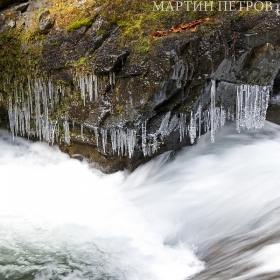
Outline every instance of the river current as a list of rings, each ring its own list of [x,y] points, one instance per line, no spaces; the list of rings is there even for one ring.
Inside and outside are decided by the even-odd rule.
[[[44,143],[34,143],[18,138],[12,141],[12,135],[0,130],[0,279],[25,280],[78,280],[83,279],[106,280],[122,280],[249,279],[280,279],[280,126],[267,122],[262,130],[247,130],[237,133],[234,125],[228,125],[216,134],[212,145],[209,132],[201,137],[196,145],[184,149],[177,154],[167,153],[140,167],[133,173],[121,172],[110,175],[105,175],[91,168],[87,164],[70,158],[55,147],[50,147]]]

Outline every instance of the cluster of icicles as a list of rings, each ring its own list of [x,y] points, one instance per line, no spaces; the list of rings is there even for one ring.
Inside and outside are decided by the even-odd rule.
[[[43,140],[53,144],[59,141],[59,128],[57,120],[51,120],[49,116],[52,115],[59,102],[60,98],[68,91],[64,86],[54,86],[50,80],[46,83],[41,79],[37,79],[33,81],[29,79],[28,82],[28,88],[25,92],[21,87],[17,87],[14,91],[13,98],[9,98],[9,110],[8,108],[10,128],[13,138],[19,134],[20,136],[35,137],[41,141]],[[31,128],[35,126],[35,131]]]
[[[163,118],[160,126],[155,133],[147,133],[147,122],[143,121],[134,129],[125,129],[121,127],[101,128],[85,123],[81,124],[81,137],[84,141],[84,127],[88,128],[92,131],[95,138],[96,146],[101,148],[102,153],[111,152],[120,156],[127,156],[131,158],[135,150],[142,150],[144,156],[155,154],[158,149],[160,144],[168,135],[177,130],[181,141],[188,136],[191,143],[193,144],[196,138],[201,136],[202,132],[211,131],[211,141],[214,142],[216,131],[225,125],[226,120],[234,121],[235,117],[238,133],[242,129],[260,128],[264,125],[270,92],[270,86],[246,85],[237,86],[236,114],[233,107],[225,108],[223,106],[217,107],[215,99],[216,93],[216,81],[212,79],[211,90],[211,103],[209,109],[202,111],[202,106],[198,105],[197,111],[191,111],[189,124],[187,124],[187,113],[181,113],[178,115],[171,116],[171,112],[167,112]],[[37,137],[39,140],[46,141],[51,144],[57,143],[63,139],[65,144],[70,144],[71,140],[71,133],[68,120],[66,118],[60,123],[56,120],[49,119],[58,105],[61,94],[63,96],[67,90],[61,86],[54,86],[51,81],[46,83],[41,79],[36,79],[28,82],[28,91],[24,93],[23,89],[15,89],[13,98],[9,98],[9,117],[10,127],[13,137],[18,136]],[[93,75],[89,76],[81,76],[77,78],[83,101],[85,102],[86,95],[88,95],[91,101],[98,98],[97,77]],[[110,77],[110,83],[115,84],[115,78],[113,74]],[[142,141],[138,141],[140,136]]]

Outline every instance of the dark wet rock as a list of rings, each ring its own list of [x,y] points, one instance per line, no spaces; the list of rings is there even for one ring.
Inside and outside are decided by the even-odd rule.
[[[19,12],[24,13],[27,9],[29,5],[29,3],[25,3],[17,5],[15,7],[16,12],[17,11],[21,11]]]
[[[104,48],[101,52],[97,54],[97,59],[92,63],[94,63],[93,68],[95,72],[95,73],[102,74],[107,74],[110,72],[114,71],[118,72],[122,68],[125,63],[126,59],[129,54],[129,50],[123,50],[121,51],[115,50],[110,49],[110,53],[108,56],[108,49]]]
[[[40,12],[37,17],[38,26],[40,33],[45,34],[47,34],[51,30],[53,26],[55,21],[50,17],[50,13],[49,10],[44,10]]]
[[[0,9],[6,8],[8,5],[18,2],[19,1],[13,0],[1,0],[0,3]]]
[[[266,118],[267,120],[277,124],[280,125],[280,102],[277,104],[269,104],[269,105]]]
[[[54,19],[50,18],[51,17],[47,17],[45,18],[39,22],[38,26],[41,33],[46,34],[50,31],[54,24]]]

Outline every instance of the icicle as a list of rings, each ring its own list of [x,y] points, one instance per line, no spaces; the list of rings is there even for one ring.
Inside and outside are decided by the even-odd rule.
[[[115,72],[113,72],[112,81],[112,82],[115,87],[116,81]]]
[[[95,97],[95,101],[97,101],[98,97],[98,79],[96,75],[93,75],[94,85]]]
[[[211,123],[209,110],[207,110],[203,112],[203,120],[204,128],[204,132],[206,132],[210,131],[210,123]]]
[[[41,83],[42,96],[43,108],[43,115],[41,120],[42,122],[42,126],[41,124],[42,130],[42,136],[43,140],[45,140],[49,142],[50,138],[49,122],[48,117],[48,106],[47,89],[46,84],[42,83],[42,80]]]
[[[107,137],[107,129],[101,129],[102,142],[103,152],[106,153],[106,149]]]
[[[201,136],[201,120],[202,108],[200,104],[198,107],[197,115],[198,117],[198,125],[199,139]]]
[[[154,134],[153,137],[152,149],[151,149],[153,154],[156,153],[157,149],[158,149],[157,134]]]
[[[25,123],[25,130],[27,134],[28,139],[30,136],[30,113],[28,105],[29,104],[24,102],[23,105],[23,109],[22,109],[23,111]]]
[[[55,105],[59,104],[59,91],[57,87],[54,89],[55,91],[54,103],[57,104]]]
[[[134,153],[134,149],[136,144],[136,130],[130,129],[128,129],[127,132],[127,145],[128,155],[130,159],[132,157]]]
[[[191,115],[189,129],[188,128],[189,132],[189,135],[191,144],[193,144],[196,138],[196,121],[194,115],[193,117],[193,112],[191,112]]]
[[[52,145],[54,144],[55,140],[55,136],[57,121],[50,121],[50,141]]]
[[[30,92],[32,91],[28,92],[28,98],[30,110],[30,114],[33,115],[33,105],[32,92]]]
[[[85,77],[82,75],[81,74],[78,78],[78,83],[81,93],[81,97],[83,101],[85,107],[86,91],[85,87],[86,87],[85,81]]]
[[[169,120],[171,115],[171,114],[170,110],[165,116],[162,121],[162,122],[158,131],[158,134],[161,134],[162,138],[163,137],[167,136],[169,132],[168,129]]]
[[[9,107],[8,111],[9,119],[10,128],[13,138],[14,141],[15,133],[15,119],[13,111],[12,100],[13,99],[9,98]]]
[[[114,87],[115,83],[115,72],[111,71],[113,72],[109,72],[109,83],[111,87]]]
[[[51,80],[49,80],[48,83],[48,90],[49,98],[51,106],[51,111],[53,114],[54,110],[53,97],[53,90],[54,92],[53,86]]]
[[[70,135],[69,124],[67,120],[65,120],[63,124],[64,132],[64,134],[65,144],[69,145],[70,143],[71,137]]]
[[[122,134],[120,129],[118,129],[117,132],[117,148],[119,157],[121,155],[123,155],[123,143]]]
[[[143,155],[146,156],[147,156],[147,142],[146,127],[147,123],[145,120],[142,124],[142,147]]]
[[[19,109],[18,112],[19,128],[19,132],[20,136],[23,136],[24,134],[24,119],[22,111]]]
[[[111,139],[112,151],[114,155],[117,151],[117,133],[115,128],[112,128],[110,131],[111,137]]]
[[[215,102],[216,86],[216,82],[217,81],[213,80],[211,82],[211,142],[214,143],[215,137],[215,123],[216,113]]]
[[[180,135],[180,141],[181,143],[184,138],[187,130],[186,129],[186,114],[184,113],[180,113],[179,127]]]
[[[41,128],[41,116],[40,99],[40,86],[39,82],[41,81],[35,81],[35,86],[34,90],[35,98],[35,119],[36,135],[39,139],[41,142],[42,137],[41,133],[42,129]]]
[[[122,156],[125,156],[127,153],[127,136],[124,130],[122,129],[120,129],[121,147],[121,152]]]
[[[81,125],[81,138],[83,142],[84,140],[83,127],[82,123]]]
[[[117,143],[118,151],[118,155],[125,156],[127,154],[128,146],[127,133],[122,129],[118,129],[117,134]]]
[[[175,114],[170,121],[167,132],[167,135],[169,135],[177,128],[179,120],[177,116]]]
[[[112,77],[112,72],[109,72],[109,83],[112,87],[113,84]]]
[[[88,78],[88,83],[87,81],[88,86],[88,90],[90,102],[91,101],[93,100],[93,75],[91,74]]]
[[[97,127],[94,127],[94,133],[96,141],[96,146],[98,147],[99,142],[98,139],[99,141],[99,137],[98,128]]]
[[[265,121],[267,108],[268,108],[268,102],[270,94],[270,86],[246,85],[242,85],[237,87],[236,112],[236,128],[239,133],[244,128],[251,129],[259,129],[263,127]]]
[[[226,119],[229,121],[234,121],[234,112],[232,106],[230,106],[227,111],[227,115]]]
[[[59,124],[58,123],[55,129],[56,129],[56,134],[55,132],[56,137],[56,141],[58,144],[59,140],[60,133],[59,128]]]
[[[15,135],[16,137],[19,129],[18,117],[19,113],[18,106],[18,96],[17,89],[16,87],[14,94],[15,103],[14,104],[14,112],[13,117],[14,115],[15,131]]]
[[[224,127],[226,120],[226,111],[221,105],[220,112],[220,127]]]

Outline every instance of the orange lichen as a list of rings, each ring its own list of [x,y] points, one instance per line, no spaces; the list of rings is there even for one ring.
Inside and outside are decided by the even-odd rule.
[[[179,33],[187,31],[185,30],[189,30],[192,32],[196,31],[196,27],[200,24],[204,22],[211,22],[214,20],[211,18],[207,18],[203,19],[200,19],[193,21],[189,23],[183,24],[178,25],[180,26],[173,26],[167,31],[162,30],[160,31],[154,31],[151,35],[150,39],[152,40],[158,37],[166,36],[171,33]]]
[[[166,31],[154,31],[151,35],[151,39],[155,39],[153,38],[158,37],[167,36],[168,34],[168,32]]]

